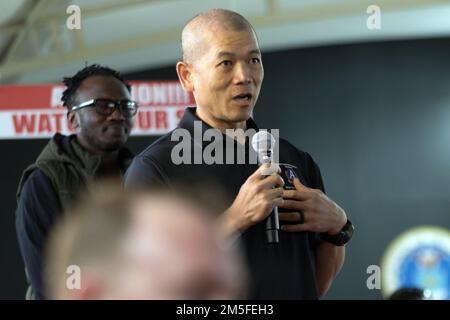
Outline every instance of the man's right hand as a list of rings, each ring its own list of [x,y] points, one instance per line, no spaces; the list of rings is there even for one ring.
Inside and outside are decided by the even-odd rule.
[[[227,234],[231,234],[235,232],[242,232],[251,226],[265,219],[272,211],[274,207],[282,205],[283,201],[283,190],[284,182],[279,174],[281,171],[278,166],[267,164],[263,164],[251,175],[241,187],[239,192],[232,205],[223,214],[221,223],[223,231]]]

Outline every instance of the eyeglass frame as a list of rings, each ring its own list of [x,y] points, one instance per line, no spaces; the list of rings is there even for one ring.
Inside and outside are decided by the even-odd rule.
[[[134,113],[129,116],[130,117],[136,116],[139,105],[136,101],[124,99],[120,100],[116,100],[104,98],[100,98],[98,99],[92,99],[79,104],[72,107],[70,111],[75,111],[88,107],[94,107],[95,110],[95,105],[98,100],[107,100],[114,103],[114,108],[110,108],[112,109],[111,113],[107,114],[102,114],[97,112],[98,114],[103,115],[109,115],[113,114],[115,110],[119,108],[121,113],[121,114],[125,116],[121,107],[120,106],[120,102],[122,101],[126,101],[129,103],[134,103],[135,109],[134,108]]]

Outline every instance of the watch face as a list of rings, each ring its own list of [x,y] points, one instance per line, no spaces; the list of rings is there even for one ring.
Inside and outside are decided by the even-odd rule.
[[[348,232],[342,232],[341,242],[341,246],[342,245],[346,243],[350,240],[350,236],[349,236]]]
[[[348,226],[346,230],[346,233],[349,238],[351,238],[353,234],[354,230],[354,228],[353,224],[349,221],[348,222]]]
[[[351,222],[348,219],[346,226],[344,228],[343,235],[343,244],[347,243],[352,237],[354,229],[354,228]]]

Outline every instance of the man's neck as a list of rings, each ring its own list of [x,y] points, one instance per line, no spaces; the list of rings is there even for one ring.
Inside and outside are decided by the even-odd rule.
[[[98,175],[115,175],[120,174],[120,167],[118,161],[119,150],[109,151],[105,151],[94,148],[88,143],[83,139],[77,135],[76,138],[81,147],[91,154],[101,157],[101,161],[98,170]]]
[[[98,175],[103,176],[115,175],[119,175],[121,174],[121,170],[120,166],[118,162],[118,150],[108,153],[104,153],[100,156],[101,158],[101,162],[97,172]]]
[[[230,122],[218,121],[207,116],[202,110],[197,107],[196,112],[197,117],[212,127],[233,138],[237,140],[240,144],[245,144],[245,135],[244,131],[246,130],[246,121],[236,122]],[[235,130],[238,129],[243,129],[230,134],[227,131],[227,129]]]

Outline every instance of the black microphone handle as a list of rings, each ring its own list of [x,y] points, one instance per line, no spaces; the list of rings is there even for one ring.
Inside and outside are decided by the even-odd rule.
[[[275,207],[270,215],[266,218],[265,225],[267,242],[270,243],[279,243],[279,220],[278,207]]]
[[[266,218],[265,223],[265,228],[266,238],[268,243],[279,243],[279,220],[278,207],[274,207],[274,208],[270,215]],[[263,153],[258,153],[258,157],[262,160],[260,164],[267,163],[272,163],[271,150],[267,150]]]

